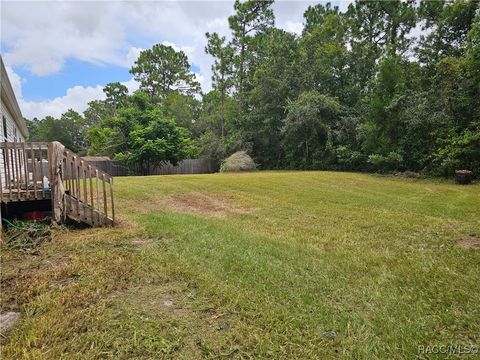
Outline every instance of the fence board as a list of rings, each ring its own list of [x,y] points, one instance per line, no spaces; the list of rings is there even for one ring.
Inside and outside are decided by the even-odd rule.
[[[187,159],[174,166],[169,163],[167,163],[161,166],[154,168],[150,175],[161,175],[184,174],[204,174],[217,172],[219,168],[217,163],[215,161],[203,159]],[[85,162],[110,175],[115,177],[120,176],[126,176],[130,175],[135,176],[140,176],[144,174],[140,168],[130,169],[124,166],[119,162],[115,160],[96,160],[94,161],[85,161]]]

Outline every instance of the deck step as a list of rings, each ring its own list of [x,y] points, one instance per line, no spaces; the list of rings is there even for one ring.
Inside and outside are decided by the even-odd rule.
[[[94,227],[109,226],[113,226],[113,220],[109,217],[95,209],[91,206],[81,201],[70,195],[65,194],[66,216],[70,219],[78,223],[84,223]]]

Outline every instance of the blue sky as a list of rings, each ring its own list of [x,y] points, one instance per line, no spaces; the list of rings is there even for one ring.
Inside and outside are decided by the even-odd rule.
[[[88,86],[104,85],[108,83],[117,81],[124,82],[130,80],[131,76],[126,68],[121,66],[104,64],[94,64],[74,59],[67,59],[61,70],[54,74],[47,76],[37,76],[33,75],[26,69],[21,67],[13,66],[14,71],[25,80],[22,90],[23,98],[30,101],[43,101],[58,97],[63,96],[68,88],[71,88],[77,85]]]
[[[138,86],[128,71],[141,50],[152,46],[157,43],[163,43],[185,52],[204,91],[210,90],[211,67],[212,59],[204,52],[205,42],[205,32],[217,32],[228,37],[229,33],[227,18],[233,13],[233,1],[190,1],[84,2],[80,1],[58,2],[39,1],[31,2],[1,1],[1,51],[22,111],[26,118],[42,118],[48,115],[58,116],[70,108],[82,112],[86,108],[89,101],[103,98],[102,88],[106,83],[118,81],[124,83],[133,92]],[[296,33],[302,30],[303,13],[308,6],[317,2],[300,0],[296,1],[279,1],[273,5],[277,26]],[[338,3],[343,8],[349,5],[347,1]]]
[[[22,87],[22,94],[24,99],[30,101],[43,101],[65,95],[66,89],[79,85],[94,87],[97,85],[103,86],[111,82],[126,82],[131,80],[132,76],[129,72],[128,68],[116,65],[102,64],[95,64],[82,61],[75,59],[67,59],[61,70],[54,74],[47,76],[37,76],[33,75],[26,69],[21,67],[13,66],[14,72],[24,79],[25,83]],[[195,73],[199,73],[200,69],[198,65],[192,64],[190,70]]]

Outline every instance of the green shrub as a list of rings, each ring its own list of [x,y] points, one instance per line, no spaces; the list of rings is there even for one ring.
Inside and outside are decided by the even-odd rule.
[[[402,155],[397,152],[391,152],[386,156],[379,154],[371,154],[368,158],[368,162],[372,171],[386,172],[398,170],[402,168],[403,160]]]
[[[452,176],[456,170],[465,169],[473,172],[474,177],[478,177],[480,174],[480,128],[478,129],[470,130],[468,129],[459,135],[452,135],[449,139],[444,140],[444,144],[434,155],[434,164],[436,164],[436,175]]]

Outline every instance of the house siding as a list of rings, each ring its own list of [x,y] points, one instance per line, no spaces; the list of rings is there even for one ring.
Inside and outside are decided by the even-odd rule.
[[[24,142],[25,140],[21,133],[13,118],[12,114],[8,111],[7,107],[3,100],[1,100],[0,115],[0,130],[1,142]],[[4,160],[3,156],[0,156],[0,173],[2,186],[5,190],[6,187],[6,177],[4,164]],[[5,135],[3,123],[3,118],[5,118],[7,131]]]
[[[8,110],[2,99],[1,103],[1,107],[0,109],[2,120],[0,133],[1,131],[2,138],[0,140],[10,142],[24,142],[25,140],[21,133],[12,116]],[[7,118],[6,119],[7,129],[7,134],[4,133],[3,122],[3,117]]]

